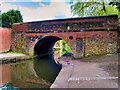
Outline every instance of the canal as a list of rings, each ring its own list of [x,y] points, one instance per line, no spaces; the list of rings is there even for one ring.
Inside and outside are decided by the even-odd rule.
[[[49,88],[55,80],[58,75],[60,71],[62,66],[59,64],[58,63],[56,59],[58,58],[54,58],[56,54],[54,55],[55,54],[51,54],[49,55],[44,56],[37,58],[33,59],[24,61],[20,61],[16,63],[14,63],[4,64],[0,65],[0,68],[2,68],[2,75],[3,85],[5,81],[10,82],[12,83],[14,87],[25,88]]]
[[[45,54],[33,59],[21,61],[15,62],[17,63],[12,63],[4,64],[0,65],[0,69],[2,73],[0,75],[0,81],[3,81],[1,82],[0,82],[1,86],[6,85],[4,84],[9,83],[10,86],[18,87],[19,88],[48,88],[52,85],[59,73],[62,67],[62,66],[63,65],[59,64],[58,59],[60,57],[66,53],[71,51],[70,47],[65,42],[65,41],[61,40],[63,41],[60,41],[56,42],[55,47],[53,49],[53,53],[45,55]],[[12,85],[11,84],[12,82]]]

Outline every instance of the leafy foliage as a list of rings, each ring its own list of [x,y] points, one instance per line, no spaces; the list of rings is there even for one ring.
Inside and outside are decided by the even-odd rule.
[[[5,13],[2,13],[2,27],[12,28],[13,23],[18,23],[23,22],[23,18],[20,12],[21,11],[15,10],[11,10]]]
[[[120,3],[118,2],[110,2],[109,5],[115,6],[116,4],[116,7],[120,13]]]
[[[71,52],[71,49],[68,45],[63,39],[62,41],[62,55],[63,55],[68,52]]]
[[[97,16],[102,15],[117,14],[118,13],[115,7],[113,7],[103,0],[95,2],[80,2],[80,0],[77,0],[77,2],[76,3],[71,5],[71,10],[73,14],[73,15],[77,15],[82,17],[85,16]],[[75,1],[75,0],[72,0],[72,2]]]
[[[10,82],[6,84],[7,87],[12,88],[13,88],[13,84]]]
[[[120,2],[110,2],[109,5],[116,6],[116,8],[119,12],[118,11],[119,23],[119,28],[120,26]]]

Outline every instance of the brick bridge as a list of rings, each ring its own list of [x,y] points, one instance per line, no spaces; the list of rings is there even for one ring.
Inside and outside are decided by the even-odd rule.
[[[80,58],[88,56],[104,54],[109,53],[113,53],[117,52],[117,48],[118,22],[118,16],[116,15],[109,15],[107,16],[96,16],[92,17],[72,18],[65,19],[49,20],[32,22],[21,23],[17,23],[13,25],[12,40],[12,51],[21,52],[31,55],[38,55],[45,54],[51,52],[52,52],[55,42],[62,39],[62,40],[66,41],[71,48],[74,58]]]

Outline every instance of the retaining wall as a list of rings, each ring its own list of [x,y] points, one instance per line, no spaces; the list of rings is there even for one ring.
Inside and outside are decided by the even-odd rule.
[[[0,27],[0,53],[5,52],[10,50],[11,42],[11,30],[9,29]]]

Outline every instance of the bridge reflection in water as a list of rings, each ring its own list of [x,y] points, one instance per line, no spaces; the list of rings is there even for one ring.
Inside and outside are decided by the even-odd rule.
[[[42,57],[30,60],[18,62],[17,63],[7,64],[3,66],[7,66],[11,67],[8,69],[11,70],[11,73],[8,74],[10,75],[6,77],[8,78],[9,76],[9,80],[11,81],[8,81],[13,83],[13,86],[23,88],[49,88],[54,81],[57,76],[59,73],[61,69],[61,65],[57,64],[54,60],[53,54],[50,55],[44,56],[42,56]]]

